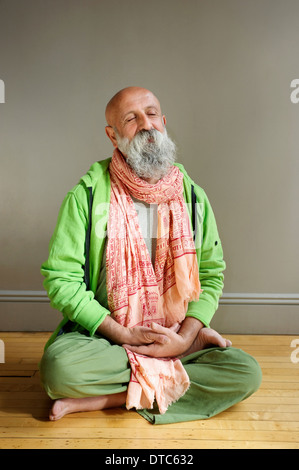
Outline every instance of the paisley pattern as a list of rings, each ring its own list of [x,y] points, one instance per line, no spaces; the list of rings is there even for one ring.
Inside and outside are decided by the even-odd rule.
[[[127,164],[121,153],[116,148],[109,168],[111,179],[111,195],[108,225],[108,239],[106,260],[108,305],[114,320],[127,327],[150,326],[153,321],[167,327],[183,321],[190,301],[198,299],[201,291],[196,253],[189,220],[183,196],[183,176],[177,167],[173,166],[169,173],[156,184],[152,185],[137,177]],[[128,390],[127,407],[143,408],[145,401],[151,408],[155,397],[161,413],[165,412],[170,403],[177,400],[188,387],[189,383],[185,370],[178,359],[161,360],[142,356],[142,360],[134,353],[127,351],[132,370],[132,375]],[[158,204],[158,226],[156,256],[154,266],[152,262],[138,222],[138,217],[131,195],[141,201]],[[152,393],[149,401],[144,398],[149,386],[149,375]],[[170,381],[172,385],[169,398],[166,397]],[[136,384],[142,389],[136,390]]]

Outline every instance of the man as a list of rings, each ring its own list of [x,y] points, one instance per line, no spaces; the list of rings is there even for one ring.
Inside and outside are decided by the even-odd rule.
[[[42,266],[44,281],[52,306],[62,312],[64,318],[48,342],[40,365],[41,379],[47,393],[55,401],[50,413],[50,420],[58,420],[68,413],[124,406],[134,408],[151,423],[165,423],[208,418],[244,399],[257,390],[261,381],[261,372],[258,363],[243,351],[230,347],[231,343],[209,327],[222,292],[224,263],[222,249],[213,212],[204,191],[192,181],[181,164],[175,164],[175,146],[166,131],[166,121],[157,98],[147,89],[129,86],[117,93],[106,107],[106,133],[114,147],[113,157],[94,164],[89,171],[67,195],[61,207],[56,228],[51,240],[49,258]],[[193,210],[197,224],[195,240],[192,231]],[[192,192],[198,203],[192,208]]]

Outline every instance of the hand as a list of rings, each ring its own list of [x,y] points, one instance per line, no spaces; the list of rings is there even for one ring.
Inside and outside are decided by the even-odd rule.
[[[169,341],[168,337],[164,334],[160,332],[156,332],[154,329],[140,326],[137,326],[132,328],[128,328],[119,324],[108,314],[100,325],[97,330],[99,334],[104,336],[116,344],[120,345],[124,344],[129,344],[134,346],[138,346],[150,344],[155,342],[159,344],[163,344]]]
[[[228,347],[232,345],[231,341],[222,337],[216,330],[209,328],[205,328],[201,329],[197,338],[195,341],[197,342],[197,346],[201,349],[205,349],[209,347],[216,347],[214,346],[223,347]]]
[[[122,345],[132,351],[141,354],[153,357],[177,357],[182,358],[194,352],[213,347],[230,347],[232,344],[230,340],[224,338],[215,330],[205,327],[200,330],[192,344],[187,344],[185,338],[178,333],[178,334],[170,328],[169,329],[153,323],[151,328],[155,331],[165,335],[170,340],[162,344],[154,343],[147,345],[140,346]]]
[[[143,347],[149,347],[146,345],[152,344],[156,344],[161,345],[169,343],[170,339],[165,333],[166,333],[168,329],[166,328],[162,330],[158,330],[153,327],[147,327],[137,326],[132,328],[127,328],[126,336],[126,341],[130,346]],[[151,325],[155,325],[154,323]]]
[[[151,328],[152,333],[150,334],[151,338],[154,333],[159,340],[149,342],[152,344],[135,345],[131,344],[123,344],[123,348],[124,347],[133,352],[148,356],[155,357],[176,357],[184,352],[188,347],[184,339],[180,334],[176,333],[177,328],[174,326],[171,328],[166,328],[156,323],[152,323]]]
[[[213,347],[230,347],[233,343],[227,339],[222,337],[217,331],[210,328],[204,327],[199,332],[193,343],[189,349],[185,351],[181,357],[183,357],[198,351],[201,350]]]

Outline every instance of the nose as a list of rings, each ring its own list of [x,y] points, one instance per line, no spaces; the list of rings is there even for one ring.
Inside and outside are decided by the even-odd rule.
[[[145,130],[149,130],[153,129],[153,126],[151,121],[147,115],[145,114],[141,116],[140,116],[138,124],[139,124],[138,129],[138,131]]]

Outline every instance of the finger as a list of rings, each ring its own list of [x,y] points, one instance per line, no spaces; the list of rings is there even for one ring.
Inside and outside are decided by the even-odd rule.
[[[232,346],[232,342],[231,341],[227,339],[222,337],[219,333],[217,333],[218,339],[218,345],[221,347],[228,347]]]
[[[157,323],[153,322],[151,324],[151,329],[156,332],[159,332],[165,335],[167,335],[169,331],[169,328],[164,327]]]
[[[170,342],[170,340],[166,335],[154,333],[155,332],[151,332],[146,334],[146,342],[151,343],[153,343],[166,344]]]
[[[223,347],[223,348],[227,346],[226,340],[217,332],[215,330],[210,333],[212,333],[210,338],[209,339],[210,342],[216,346]]]
[[[169,327],[169,330],[174,331],[176,333],[178,332],[180,328],[180,324],[178,322],[176,323],[175,323]]]
[[[170,338],[164,335],[156,335],[155,338],[154,342],[157,343],[162,344],[164,345],[169,343],[170,342]]]
[[[226,347],[226,342],[223,338],[219,337],[221,338],[218,338],[213,341],[214,345],[219,347],[224,348]]]
[[[231,345],[231,342],[228,340],[224,338],[219,334],[219,345],[222,347],[227,347]]]
[[[166,344],[170,342],[169,329],[162,326],[157,323],[153,322],[151,324],[152,333],[147,334],[150,339],[151,337],[151,342],[159,343],[162,344]]]

